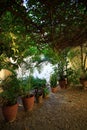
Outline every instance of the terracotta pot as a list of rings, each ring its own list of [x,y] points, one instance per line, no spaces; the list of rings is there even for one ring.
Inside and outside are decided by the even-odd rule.
[[[83,85],[84,89],[87,90],[87,80],[84,80]]]
[[[16,118],[17,113],[18,109],[18,104],[14,104],[16,105],[8,106],[3,106],[2,108],[2,112],[4,117],[7,122],[13,122]]]
[[[24,97],[23,96],[22,101],[25,111],[31,111],[33,109],[34,103],[34,95],[29,96],[31,97]]]
[[[83,86],[84,81],[85,80],[80,78],[80,82]]]
[[[37,95],[36,98],[36,102],[38,103],[42,103],[43,101],[43,94],[41,93]]]
[[[48,99],[49,98],[49,94],[48,94],[44,96],[44,99]]]
[[[42,103],[43,101],[43,95],[42,94],[38,96],[38,103]]]
[[[85,90],[87,90],[87,80],[83,79],[80,78],[80,82]]]
[[[57,93],[58,91],[58,87],[52,87],[51,90],[53,93]]]
[[[67,81],[65,80],[59,80],[59,84],[61,88],[66,88],[67,86]]]

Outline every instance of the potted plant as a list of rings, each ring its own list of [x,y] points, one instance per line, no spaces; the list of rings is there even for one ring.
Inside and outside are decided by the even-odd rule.
[[[67,84],[67,75],[66,77],[67,74],[67,70],[68,72],[67,66],[68,62],[66,61],[66,57],[64,61],[63,60],[63,56],[58,63],[57,74],[58,72],[58,78],[59,84],[61,88],[66,88]]]
[[[34,103],[34,94],[31,92],[32,88],[32,83],[33,77],[31,76],[27,77],[25,79],[21,79],[20,82],[20,90],[19,88],[20,92],[20,96],[22,97],[22,101],[25,111],[31,111],[33,109]]]
[[[58,78],[57,80],[57,75],[58,74],[54,73],[50,76],[50,86],[53,93],[56,93],[58,90],[57,84]]]
[[[38,103],[42,103],[43,101],[43,86],[44,86],[46,81],[43,79],[41,79],[37,77],[36,79],[35,77],[35,81],[33,85],[34,85],[35,93],[36,102]]]
[[[47,84],[46,79],[42,78],[44,79],[41,79],[41,83],[43,95],[43,98],[48,98],[49,96],[49,92],[50,94],[49,89],[47,86]]]
[[[46,98],[49,97],[49,88],[46,86],[46,79],[44,78],[42,79],[37,78],[37,84],[34,85],[37,85],[37,94],[36,95],[37,95],[37,98],[39,98],[41,94],[41,99],[43,97],[43,98]],[[38,102],[40,102],[39,100]],[[37,99],[38,100],[38,99]]]
[[[66,88],[67,86],[67,77],[63,75],[60,75],[58,79],[60,87],[62,88]]]
[[[2,112],[4,117],[6,121],[11,122],[15,120],[16,118],[18,107],[18,102],[17,104],[18,93],[19,95],[18,89],[19,83],[16,75],[14,74],[13,74],[9,76],[1,82],[3,90],[1,94],[0,92],[0,95],[2,99]]]
[[[49,97],[49,93],[50,93],[49,89],[46,85],[43,89],[43,98],[48,98]]]

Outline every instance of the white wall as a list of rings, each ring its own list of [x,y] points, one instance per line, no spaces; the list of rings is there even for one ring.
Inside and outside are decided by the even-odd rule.
[[[50,75],[53,71],[52,67],[53,69],[53,66],[49,63],[43,63],[41,68],[41,72],[39,74],[39,71],[35,68],[33,73],[34,77],[44,78],[48,81],[46,82],[49,82],[50,76]],[[25,72],[23,72],[23,68],[19,68],[17,71],[18,77],[25,77],[29,75],[29,70],[28,70]]]

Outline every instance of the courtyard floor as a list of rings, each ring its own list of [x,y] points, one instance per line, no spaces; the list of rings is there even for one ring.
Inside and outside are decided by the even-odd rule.
[[[72,89],[60,89],[56,94],[52,93],[50,95],[48,99],[44,99],[42,103],[40,104],[36,104],[35,102],[34,108],[32,112],[25,112],[22,105],[20,101],[19,102],[19,108],[17,116],[17,118],[14,122],[10,123],[6,123],[4,120],[1,109],[0,107],[0,130],[87,130],[87,90],[82,90],[84,91]]]

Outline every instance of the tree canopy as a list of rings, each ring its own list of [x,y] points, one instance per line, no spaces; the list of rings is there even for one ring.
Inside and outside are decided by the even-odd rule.
[[[87,4],[86,0],[60,0],[53,0],[55,1],[47,0],[25,0],[25,2],[22,0],[1,0],[0,3],[0,54],[1,54],[6,51],[7,56],[13,55],[14,57],[14,54],[23,56],[23,53],[30,52],[26,51],[31,46],[37,46],[38,49],[41,50],[45,47],[43,46],[47,46],[49,45],[52,49],[56,50],[60,50],[65,48],[68,47],[74,47],[83,44],[87,41]]]

